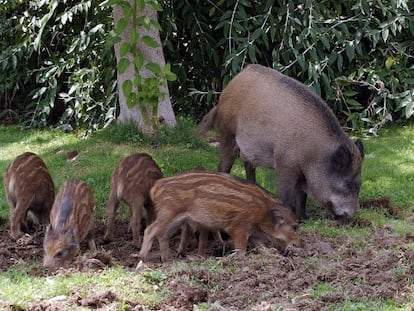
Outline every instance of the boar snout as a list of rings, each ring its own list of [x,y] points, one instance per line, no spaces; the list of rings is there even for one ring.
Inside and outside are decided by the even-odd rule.
[[[345,221],[350,219],[352,217],[346,212],[342,213],[344,214],[335,214],[334,212],[334,216],[335,220],[341,221]]]
[[[355,208],[350,208],[343,205],[336,205],[329,201],[328,205],[332,212],[335,220],[342,221],[346,221],[350,220],[353,216],[356,210],[360,208],[358,203]]]
[[[281,247],[282,251],[286,254],[290,249],[295,248],[301,248],[303,247],[303,243],[299,235],[298,228],[300,227],[296,224],[291,225],[289,224],[281,224],[283,225],[279,225],[278,231],[275,237],[278,245]]]
[[[51,269],[55,269],[58,267],[66,265],[68,261],[74,257],[78,254],[80,250],[79,246],[75,244],[71,244],[69,247],[65,248],[61,248],[56,251],[56,252],[49,255],[45,255],[43,262],[43,266],[46,268]]]

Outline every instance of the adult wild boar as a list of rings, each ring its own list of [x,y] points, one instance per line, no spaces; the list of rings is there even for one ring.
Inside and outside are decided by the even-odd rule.
[[[358,199],[361,182],[361,168],[363,156],[363,146],[360,140],[353,142],[344,131],[333,113],[324,101],[303,84],[273,69],[257,65],[249,65],[232,79],[222,92],[218,104],[203,119],[199,127],[201,134],[216,125],[220,134],[220,162],[217,170],[229,173],[238,152],[245,165],[247,179],[255,180],[255,168],[259,166],[275,168],[278,175],[278,188],[279,196],[283,203],[294,210],[298,218],[302,219],[306,218],[305,207],[307,193],[322,204],[329,206],[336,218],[350,218],[359,207]]]

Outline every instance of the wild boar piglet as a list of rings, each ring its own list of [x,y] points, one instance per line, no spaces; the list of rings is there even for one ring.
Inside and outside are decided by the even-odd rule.
[[[65,265],[79,253],[81,243],[86,240],[91,251],[95,251],[96,247],[94,239],[95,211],[95,207],[93,194],[90,188],[84,182],[73,179],[66,182],[61,188],[57,195],[50,214],[50,223],[47,227],[43,243],[44,253],[43,266],[50,268],[56,268]]]
[[[28,228],[30,221],[34,224],[47,224],[49,221],[49,215],[53,204],[55,193],[53,181],[43,160],[36,154],[29,152],[25,152],[14,159],[12,163],[8,166],[4,175],[3,181],[6,199],[8,203],[10,211],[10,236],[14,239],[18,239]]]
[[[145,153],[136,153],[122,159],[115,169],[112,175],[109,199],[109,204],[107,214],[107,229],[104,238],[104,242],[110,242],[113,238],[116,214],[121,201],[124,201],[128,206],[131,212],[131,226],[134,245],[139,248],[141,244],[140,229],[141,231],[141,219],[145,210],[147,225],[153,221],[154,215],[152,204],[149,198],[149,192],[155,181],[163,177],[162,173],[157,163],[153,160],[151,156]]]
[[[291,210],[285,207],[268,192],[254,184],[247,182],[243,182],[239,179],[216,173],[186,173],[157,180],[150,192],[150,196],[154,204],[156,219],[145,231],[140,257],[147,259],[154,240],[157,237],[160,247],[161,259],[165,262],[169,257],[169,238],[181,224],[186,223],[192,227],[214,232],[219,231],[225,231],[229,235],[240,255],[244,255],[249,237],[252,232],[259,231],[273,240],[278,242],[284,249],[293,244],[300,244],[300,239],[298,233],[298,222]]]

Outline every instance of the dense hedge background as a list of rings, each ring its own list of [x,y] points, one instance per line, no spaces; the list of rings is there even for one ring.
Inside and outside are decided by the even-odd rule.
[[[254,1],[232,0],[206,1],[179,1],[160,1],[165,9],[159,15],[166,58],[179,78],[170,85],[175,112],[198,120],[216,101],[218,94],[230,79],[248,63],[259,63],[273,67],[307,84],[326,100],[344,125],[356,130],[362,129],[375,134],[382,125],[389,120],[403,122],[409,119],[414,113],[414,8],[405,0],[378,1],[362,0],[349,2],[280,0]],[[115,59],[108,37],[113,25],[111,11],[95,0],[69,1],[48,0],[34,1],[16,1],[0,0],[0,118],[3,123],[10,122],[33,126],[60,126],[66,129],[83,126],[91,130],[102,127],[111,122],[117,115]]]

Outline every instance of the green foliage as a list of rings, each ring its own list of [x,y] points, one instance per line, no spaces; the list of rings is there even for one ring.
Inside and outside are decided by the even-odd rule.
[[[233,76],[249,63],[258,63],[272,67],[307,84],[325,99],[344,125],[352,129],[366,129],[374,135],[388,121],[405,121],[414,115],[414,81],[412,74],[414,67],[414,20],[413,9],[408,0],[342,2],[285,0],[248,1],[244,0],[212,1],[154,1],[136,0],[133,7],[128,0],[108,0],[105,6],[94,0],[61,1],[53,0],[24,2],[7,0],[0,0],[0,108],[0,120],[34,126],[55,125],[67,129],[81,125],[93,129],[104,127],[117,116],[115,71],[124,72],[131,64],[137,69],[144,68],[168,80],[176,113],[198,119],[217,102],[218,94]],[[146,63],[135,46],[140,39],[147,47],[157,47],[156,42],[149,36],[139,33],[135,26],[127,41],[121,44],[120,51],[122,58],[117,67],[111,47],[119,41],[119,37],[127,28],[130,19],[138,26],[148,29],[154,27],[161,30],[163,47],[168,64],[163,69],[156,64]],[[138,77],[134,81],[126,81],[122,88],[128,96],[130,107],[139,102],[145,106],[152,106],[159,97],[159,80]],[[141,8],[151,4],[159,13],[159,20],[135,16],[137,8]],[[122,5],[124,16],[114,27],[110,5]],[[143,92],[136,93],[137,86]]]
[[[185,1],[168,2],[161,19],[169,21],[161,25],[164,33],[167,58],[172,62],[179,81],[172,89],[182,111],[200,117],[216,100],[216,94],[233,76],[249,63],[260,63],[277,69],[307,84],[328,101],[331,107],[344,123],[352,129],[368,128],[374,135],[387,120],[409,119],[414,113],[412,69],[414,65],[414,17],[407,1],[394,0],[386,2],[365,0],[355,2],[324,2],[288,0],[280,1],[253,1],[234,0],[217,2],[208,6],[201,1],[189,3]],[[184,98],[181,93],[184,89],[191,90]]]
[[[99,6],[99,1],[83,0],[74,2],[53,0],[24,2],[1,0],[0,4],[2,13],[0,19],[0,65],[2,69],[0,76],[0,105],[3,109],[0,118],[9,122],[20,122],[24,125],[34,127],[43,127],[47,125],[59,126],[65,129],[82,126],[91,129],[96,129],[110,122],[116,117],[115,72],[113,65],[115,61],[112,50],[107,49],[104,45],[112,19],[109,10]]]

